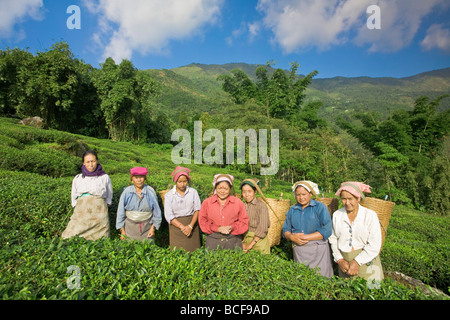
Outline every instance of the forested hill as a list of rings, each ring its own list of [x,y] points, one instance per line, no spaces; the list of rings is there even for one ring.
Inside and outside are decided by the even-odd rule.
[[[445,69],[435,70],[404,78],[382,77],[375,78],[369,77],[341,77],[313,79],[312,83],[306,90],[307,100],[319,100],[324,103],[321,112],[323,117],[330,121],[335,118],[336,113],[373,110],[382,114],[388,114],[391,110],[399,109],[412,110],[415,100],[421,95],[427,96],[432,99],[450,92],[450,67]],[[243,71],[255,82],[255,69],[261,65],[241,63],[230,63],[221,65],[213,64],[209,65],[194,63],[189,65],[171,69],[154,70],[147,70],[155,79],[162,84],[162,91],[159,101],[162,105],[171,107],[173,111],[178,112],[183,109],[188,113],[201,113],[206,111],[213,113],[229,101],[229,96],[221,89],[221,83],[216,79],[219,75],[228,73],[233,69],[239,69]],[[449,108],[444,103],[441,108]]]

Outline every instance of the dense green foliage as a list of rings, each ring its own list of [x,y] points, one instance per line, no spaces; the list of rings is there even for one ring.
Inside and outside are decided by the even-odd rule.
[[[57,42],[47,51],[39,52],[34,56],[29,52],[17,49],[0,50],[0,111],[2,115],[15,115],[22,118],[37,116],[43,118],[48,126],[56,129],[99,137],[109,137],[115,140],[141,140],[145,142],[154,142],[156,130],[164,131],[164,126],[155,124],[158,114],[151,112],[152,99],[159,94],[158,84],[144,72],[138,71],[129,60],[124,60],[118,65],[109,57],[100,69],[96,69],[73,56],[66,42]],[[168,142],[168,132],[155,142]]]
[[[129,142],[117,142],[70,134],[65,132],[32,128],[17,124],[11,119],[0,118],[0,128],[9,138],[11,148],[22,149],[26,153],[33,148],[56,149],[59,153],[52,154],[55,167],[70,158],[79,167],[80,159],[64,147],[69,141],[77,141],[98,151],[100,162],[111,177],[114,191],[113,203],[109,209],[111,222],[111,238],[97,241],[88,241],[78,238],[64,240],[59,237],[71,216],[70,195],[72,172],[51,176],[52,166],[45,172],[0,168],[0,259],[1,263],[0,282],[0,299],[284,299],[390,299],[441,299],[442,297],[424,295],[419,289],[411,290],[387,278],[378,289],[370,289],[364,280],[325,279],[302,265],[292,262],[290,245],[284,241],[268,256],[252,253],[221,251],[209,252],[202,248],[189,256],[180,250],[172,251],[168,250],[168,230],[165,222],[157,232],[156,245],[120,240],[118,232],[114,230],[115,212],[121,191],[129,182],[128,169],[135,165],[146,165],[150,170],[149,183],[158,191],[165,189],[171,185],[170,174],[174,166],[170,159],[170,146],[156,145],[134,145]],[[447,218],[426,215],[396,206],[389,226],[387,239],[381,257],[385,270],[400,271],[415,277],[430,285],[448,291],[449,222]],[[191,165],[193,185],[204,200],[211,191],[211,178],[218,168],[202,165]],[[277,197],[282,192],[293,201],[289,183],[273,179],[265,194],[270,197]],[[79,289],[68,289],[72,273],[67,270],[70,266],[78,266],[81,276]],[[240,182],[246,174],[227,168]]]
[[[438,108],[440,103],[446,96],[441,96],[431,101],[426,97],[422,97],[416,100],[413,111],[397,110],[387,119],[382,120],[379,115],[369,112],[355,114],[355,118],[359,120],[360,124],[342,118],[338,123],[344,129],[357,138],[368,149],[372,152],[383,169],[384,190],[397,203],[412,203],[418,208],[423,207],[436,214],[447,215],[450,211],[450,200],[448,196],[450,192],[450,163],[443,147],[445,138],[450,132],[450,109],[440,112]]]

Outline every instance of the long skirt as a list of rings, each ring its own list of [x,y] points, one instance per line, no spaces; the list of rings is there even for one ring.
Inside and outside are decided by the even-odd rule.
[[[169,246],[172,248],[183,248],[187,251],[191,252],[201,247],[199,227],[197,222],[194,227],[189,237],[187,237],[180,229],[176,227],[169,223]],[[184,217],[176,217],[177,220],[184,225],[186,225],[190,223],[192,219],[192,216],[188,216]]]
[[[372,279],[370,280],[380,281],[384,279],[384,274],[381,262],[379,255],[371,261],[365,264],[360,265],[359,272],[357,276],[351,276],[345,273],[338,267],[338,272],[339,276],[345,278],[360,277],[367,280]],[[359,249],[349,252],[344,252],[340,251],[344,259],[349,262],[353,260],[363,249]]]
[[[234,235],[230,234],[226,235],[216,232],[214,232],[214,233],[206,235],[205,243],[205,247],[212,250],[219,249],[230,249],[232,250],[236,248],[242,249],[242,235]]]
[[[125,232],[128,239],[135,240],[144,240],[152,242],[154,242],[154,237],[148,238],[147,236],[152,225],[150,222],[151,219],[146,219],[148,220],[138,222],[138,221],[131,220],[128,216],[125,220]]]
[[[75,236],[83,237],[88,240],[97,240],[103,237],[109,237],[110,233],[110,227],[107,204],[103,198],[96,196],[87,195],[77,199],[77,203],[69,222],[62,234],[62,238],[69,238]]]
[[[293,255],[294,261],[302,263],[312,268],[318,267],[321,275],[327,277],[331,277],[333,274],[333,272],[330,247],[327,240],[315,240],[303,245],[293,245]]]
[[[264,254],[270,254],[270,241],[268,236],[265,236],[267,237],[261,239],[254,245],[250,251],[258,251]],[[244,244],[250,244],[253,240],[255,233],[253,232],[246,232],[244,236],[244,238],[242,242]]]

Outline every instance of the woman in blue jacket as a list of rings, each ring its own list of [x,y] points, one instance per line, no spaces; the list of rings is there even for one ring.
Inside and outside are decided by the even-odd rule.
[[[316,197],[319,191],[317,185],[310,181],[300,181],[295,183],[292,187],[297,203],[290,208],[286,215],[286,219],[282,229],[282,235],[288,240],[292,242],[294,260],[303,263],[312,268],[319,267],[321,275],[328,277],[333,276],[333,271],[331,259],[331,253],[328,240],[332,233],[332,224],[330,214],[326,206],[322,203],[312,199],[313,193]]]
[[[124,189],[120,198],[117,211],[116,228],[121,230],[121,239],[129,238],[135,240],[149,240],[154,241],[155,231],[160,228],[162,217],[156,194],[153,188],[145,184],[146,178],[148,172],[146,168],[140,167],[135,167],[130,170],[131,176],[131,181],[133,184]]]

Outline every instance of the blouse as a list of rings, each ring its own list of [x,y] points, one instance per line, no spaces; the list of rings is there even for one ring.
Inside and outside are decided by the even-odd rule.
[[[353,247],[354,250],[362,249],[362,252],[355,257],[355,259],[359,265],[368,263],[374,259],[378,255],[381,248],[382,238],[380,226],[377,214],[374,211],[359,205],[357,216],[351,224],[349,220],[345,208],[342,208],[334,212],[332,222],[333,220],[333,230],[329,240],[331,247],[334,259],[336,262],[343,258],[341,252],[351,252]]]
[[[262,239],[266,237],[270,226],[270,222],[268,210],[266,205],[259,199],[256,196],[251,202],[246,204],[247,213],[249,218],[249,223],[248,232],[254,232],[256,236]]]
[[[171,190],[167,192],[165,196],[164,207],[164,214],[166,219],[169,224],[175,218],[194,215],[194,211],[195,212],[200,210],[201,206],[201,201],[199,196],[197,190],[193,189],[188,186],[183,196],[179,194],[176,190],[176,185]]]
[[[153,188],[145,184],[141,193],[141,197],[140,199],[133,184],[125,188],[121,194],[117,210],[116,229],[120,229],[124,227],[126,218],[126,211],[136,211],[145,212],[149,210],[152,212],[152,216],[149,222],[154,225],[156,229],[159,229],[162,220],[161,211],[158,202],[156,194]]]
[[[332,233],[331,219],[330,214],[327,208],[324,204],[313,199],[311,199],[308,205],[303,209],[301,204],[297,203],[288,210],[285,221],[282,228],[282,234],[284,238],[285,232],[310,234],[318,231],[323,236],[323,240],[327,240]]]
[[[211,234],[218,231],[219,226],[231,226],[232,228],[231,235],[239,235],[244,233],[248,230],[249,218],[243,202],[239,199],[233,196],[229,196],[223,206],[220,203],[217,194],[204,200],[199,213],[199,223],[200,227],[204,233]]]
[[[77,198],[86,193],[93,195],[98,196],[104,199],[107,205],[111,205],[113,193],[112,184],[109,176],[106,174],[99,176],[84,176],[80,173],[73,178],[72,184],[71,197],[71,201],[72,207],[75,207],[77,202]]]

